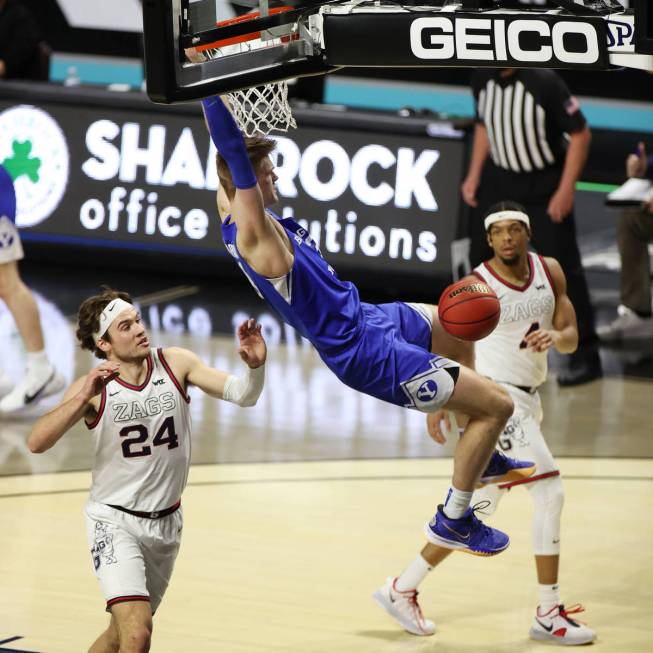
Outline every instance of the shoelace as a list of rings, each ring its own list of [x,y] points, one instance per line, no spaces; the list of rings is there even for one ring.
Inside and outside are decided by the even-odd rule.
[[[491,500],[483,500],[476,503],[472,507],[472,514],[473,518],[479,520],[474,513],[478,512],[483,515],[487,516],[488,513],[482,512],[491,505]],[[490,527],[484,526],[485,529],[488,529]]]
[[[576,614],[585,611],[585,607],[578,603],[572,605],[566,609],[562,603],[559,607],[559,614],[564,618],[572,622],[572,623],[576,622],[586,624],[578,619],[570,619],[568,615],[572,614]]]

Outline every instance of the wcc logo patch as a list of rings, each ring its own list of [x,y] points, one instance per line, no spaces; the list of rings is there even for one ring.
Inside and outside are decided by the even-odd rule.
[[[0,113],[0,164],[6,169],[13,181],[16,194],[16,215],[15,222],[17,227],[31,227],[44,221],[55,211],[64,195],[68,183],[69,173],[69,153],[65,136],[56,121],[45,111],[29,105],[20,105],[6,110]]]

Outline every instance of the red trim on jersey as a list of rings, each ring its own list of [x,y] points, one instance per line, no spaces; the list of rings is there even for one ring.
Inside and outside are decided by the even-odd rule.
[[[131,390],[138,391],[142,391],[147,385],[150,381],[153,369],[153,364],[151,354],[147,358],[147,373],[145,379],[141,385],[133,385],[117,377],[115,381],[121,385]]]
[[[492,276],[493,276],[504,285],[511,289],[521,292],[526,291],[530,286],[534,278],[534,266],[529,253],[527,253],[529,266],[529,277],[525,285],[521,286],[516,285],[504,279],[489,265],[487,261],[483,263]]]
[[[169,366],[165,358],[163,353],[162,348],[157,348],[157,355],[161,363],[169,377],[180,393],[186,402],[186,403],[190,403],[190,398],[184,390]]]
[[[141,601],[150,602],[150,596],[134,595],[128,596],[122,596],[111,599],[106,603],[107,609],[111,607],[116,604],[120,603],[136,601]]]
[[[475,276],[483,282],[487,284],[487,280],[476,270],[473,270],[471,274]]]
[[[85,423],[88,429],[91,430],[95,428],[99,422],[101,418],[105,408],[106,402],[106,386],[102,389],[101,396],[100,405],[95,418],[90,424],[85,420]]]
[[[540,261],[542,265],[547,278],[549,282],[554,295],[557,298],[558,295],[555,284],[553,280],[550,272],[549,267],[545,260],[543,256],[538,255]]]
[[[499,489],[510,489],[515,486],[533,482],[544,479],[553,477],[560,476],[560,472],[558,469],[554,471],[548,472],[542,474],[536,475],[510,482],[501,484],[498,485]]]

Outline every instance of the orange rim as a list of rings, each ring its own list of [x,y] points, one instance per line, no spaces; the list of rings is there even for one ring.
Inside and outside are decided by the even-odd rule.
[[[202,51],[219,48],[227,46],[259,39],[261,35],[261,31],[257,31],[238,36],[232,37],[207,44],[199,46],[195,49]],[[216,23],[217,27],[224,27],[247,22],[260,17],[260,12],[256,11],[250,13],[224,20]],[[294,8],[290,6],[282,6],[269,9],[269,15],[273,15],[286,12]],[[287,42],[291,37],[283,37],[282,41]]]

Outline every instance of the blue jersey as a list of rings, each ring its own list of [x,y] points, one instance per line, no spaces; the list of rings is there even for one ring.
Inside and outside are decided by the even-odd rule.
[[[0,165],[0,218],[7,217],[14,224],[16,217],[16,195],[12,178],[4,167]]]
[[[223,238],[228,251],[233,256],[260,296],[268,302],[284,320],[311,342],[320,353],[337,351],[355,339],[362,323],[361,305],[357,289],[352,283],[341,281],[331,266],[323,259],[315,242],[301,226],[291,219],[282,219],[274,216],[285,229],[294,247],[294,262],[291,270],[284,279],[270,280],[260,275],[241,257],[236,244],[236,225],[229,217],[222,225]]]
[[[222,225],[223,238],[227,248],[258,293],[282,318],[312,343],[325,363],[344,383],[357,390],[395,404],[427,411],[437,410],[447,401],[452,391],[457,375],[453,370],[458,364],[430,353],[431,318],[427,311],[401,302],[379,305],[361,302],[357,288],[350,282],[340,280],[334,270],[323,258],[316,243],[298,223],[291,219],[279,218],[270,213],[285,230],[293,247],[294,262],[288,274],[278,279],[268,279],[257,273],[240,254],[236,245],[237,227],[229,216]]]

